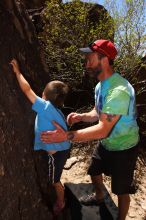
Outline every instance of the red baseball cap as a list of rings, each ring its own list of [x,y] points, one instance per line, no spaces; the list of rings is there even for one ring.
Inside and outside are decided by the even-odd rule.
[[[110,41],[109,40],[99,39],[101,40],[97,40],[88,46],[89,47],[84,48],[80,48],[80,51],[83,53],[90,53],[97,52],[104,55],[108,57],[109,59],[114,60],[117,54],[118,53],[116,48],[114,44]]]

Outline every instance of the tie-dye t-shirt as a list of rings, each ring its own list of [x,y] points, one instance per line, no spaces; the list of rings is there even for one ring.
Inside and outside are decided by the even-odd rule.
[[[118,73],[114,73],[113,75],[105,80],[98,83],[95,90],[95,103],[96,109],[98,114],[103,113],[119,115],[121,115],[120,119],[118,121],[115,125],[107,138],[101,140],[102,145],[108,150],[113,151],[118,151],[128,149],[134,146],[138,143],[139,139],[139,129],[136,120],[136,109],[135,96],[135,92],[131,84],[124,78],[119,74]]]

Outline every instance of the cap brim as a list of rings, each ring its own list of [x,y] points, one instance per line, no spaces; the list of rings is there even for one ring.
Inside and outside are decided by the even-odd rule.
[[[84,48],[81,48],[79,49],[81,53],[92,53],[93,51],[88,47]]]

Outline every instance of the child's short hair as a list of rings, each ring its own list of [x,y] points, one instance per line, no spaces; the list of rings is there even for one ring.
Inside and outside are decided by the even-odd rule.
[[[54,105],[57,107],[62,107],[64,103],[66,97],[69,90],[69,86],[64,83],[60,81],[56,80],[54,81],[52,81],[47,84],[44,90],[44,94],[46,98],[46,100],[48,100]]]

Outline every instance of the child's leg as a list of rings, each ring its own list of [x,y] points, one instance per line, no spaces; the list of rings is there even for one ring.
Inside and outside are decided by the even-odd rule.
[[[56,182],[58,183],[54,183],[53,185],[55,189],[57,198],[56,202],[62,206],[63,207],[65,203],[64,198],[64,188],[62,184],[60,183],[62,182]]]
[[[65,206],[64,195],[64,188],[60,181],[60,180],[65,163],[69,156],[69,150],[64,150],[66,151],[59,151],[56,153],[52,155],[49,155],[50,158],[52,158],[51,163],[52,164],[53,164],[52,168],[52,172],[48,172],[51,173],[52,173],[53,178],[51,178],[52,180],[52,185],[54,186],[56,193],[57,198],[55,204],[53,208],[54,212],[54,214],[58,214],[64,207]]]
[[[52,151],[47,151],[48,155],[51,155],[56,153],[57,151],[50,150]]]

